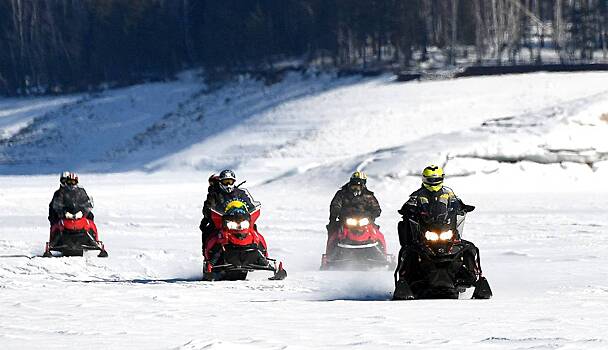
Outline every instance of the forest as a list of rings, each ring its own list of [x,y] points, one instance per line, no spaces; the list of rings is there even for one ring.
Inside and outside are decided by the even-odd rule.
[[[271,70],[287,65],[333,69],[419,70],[456,67],[465,64],[498,65],[607,62],[608,1],[602,0],[0,0],[0,95],[11,96],[39,94],[60,94],[169,78],[183,69],[202,68],[211,76],[220,77],[243,72]]]

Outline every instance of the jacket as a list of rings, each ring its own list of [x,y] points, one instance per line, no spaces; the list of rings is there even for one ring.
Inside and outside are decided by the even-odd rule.
[[[370,216],[371,219],[375,219],[380,216],[381,212],[380,206],[373,192],[364,187],[363,187],[360,195],[356,196],[349,189],[349,184],[347,183],[340,188],[336,193],[333,198],[330,205],[330,214],[329,218],[330,222],[333,222],[347,216],[352,213],[364,213]]]

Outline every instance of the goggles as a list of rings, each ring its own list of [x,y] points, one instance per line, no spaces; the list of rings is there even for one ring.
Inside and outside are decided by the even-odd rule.
[[[235,180],[233,179],[224,179],[220,181],[222,185],[229,186],[234,184],[235,182]]]
[[[351,179],[350,181],[350,185],[353,186],[357,185],[361,186],[365,185],[366,181],[361,179]]]
[[[78,181],[74,179],[66,179],[65,182],[67,185],[73,186],[78,184]]]
[[[443,182],[443,178],[441,177],[424,177],[423,180],[424,183],[430,185],[437,185]]]

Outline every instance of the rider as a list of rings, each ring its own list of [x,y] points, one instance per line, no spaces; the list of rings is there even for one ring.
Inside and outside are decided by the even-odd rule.
[[[330,204],[330,211],[329,222],[327,226],[328,236],[327,249],[331,249],[337,233],[340,227],[340,220],[351,213],[366,213],[372,221],[380,216],[381,210],[380,206],[373,192],[366,187],[367,175],[360,171],[355,171],[351,176],[349,182],[345,184],[337,191]]]
[[[249,193],[246,189],[242,189],[235,185],[236,177],[234,171],[227,169],[221,171],[219,175],[214,174],[210,176],[209,181],[208,193],[202,210],[203,218],[199,226],[202,233],[203,252],[205,243],[210,234],[216,229],[211,218],[211,209],[219,210],[223,211],[229,202],[237,200],[243,202],[247,206],[247,210],[251,212],[256,209],[256,204]]]
[[[411,271],[416,261],[415,254],[409,254],[417,243],[416,237],[414,237],[409,224],[410,219],[423,224],[432,220],[437,213],[448,213],[448,208],[469,211],[475,207],[464,204],[461,199],[457,197],[451,189],[443,185],[444,177],[444,172],[441,167],[434,165],[429,165],[422,171],[422,186],[411,194],[409,199],[398,212],[403,216],[403,220],[398,223],[398,231],[401,248],[399,254],[399,262],[396,273],[398,273],[400,281]],[[475,282],[475,272],[471,264],[466,264],[468,275],[465,282]],[[473,244],[467,241],[460,240],[460,244],[465,245],[469,245],[474,248]]]
[[[402,247],[412,244],[413,238],[410,231],[410,227],[407,223],[407,219],[418,219],[425,221],[431,218],[432,213],[445,212],[448,207],[456,205],[460,207],[466,206],[454,193],[451,189],[443,185],[444,176],[444,172],[441,167],[434,165],[429,165],[422,171],[422,186],[411,194],[409,199],[398,212],[403,216],[405,220],[398,223],[398,230],[400,243]]]
[[[53,226],[63,219],[66,213],[66,210],[71,210],[78,209],[79,211],[83,211],[83,216],[93,221],[94,217],[92,212],[93,204],[91,199],[86,192],[84,188],[78,186],[78,176],[72,172],[64,171],[60,176],[60,186],[58,190],[56,190],[50,203],[49,204],[49,213],[48,217],[51,227],[51,236],[53,231]]]
[[[83,215],[89,219],[93,220],[94,218],[92,211],[93,205],[91,198],[89,197],[84,188],[78,186],[79,179],[76,173],[66,171],[60,174],[60,186],[58,190],[56,190],[49,205],[49,214],[48,219],[51,225],[52,225],[58,222],[64,217],[66,209],[76,207],[79,209],[84,209]]]

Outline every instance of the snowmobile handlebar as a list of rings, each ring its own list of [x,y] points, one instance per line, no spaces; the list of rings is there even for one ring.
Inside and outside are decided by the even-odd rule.
[[[476,207],[471,205],[469,205],[462,203],[462,210],[466,213],[468,213],[474,211]]]

